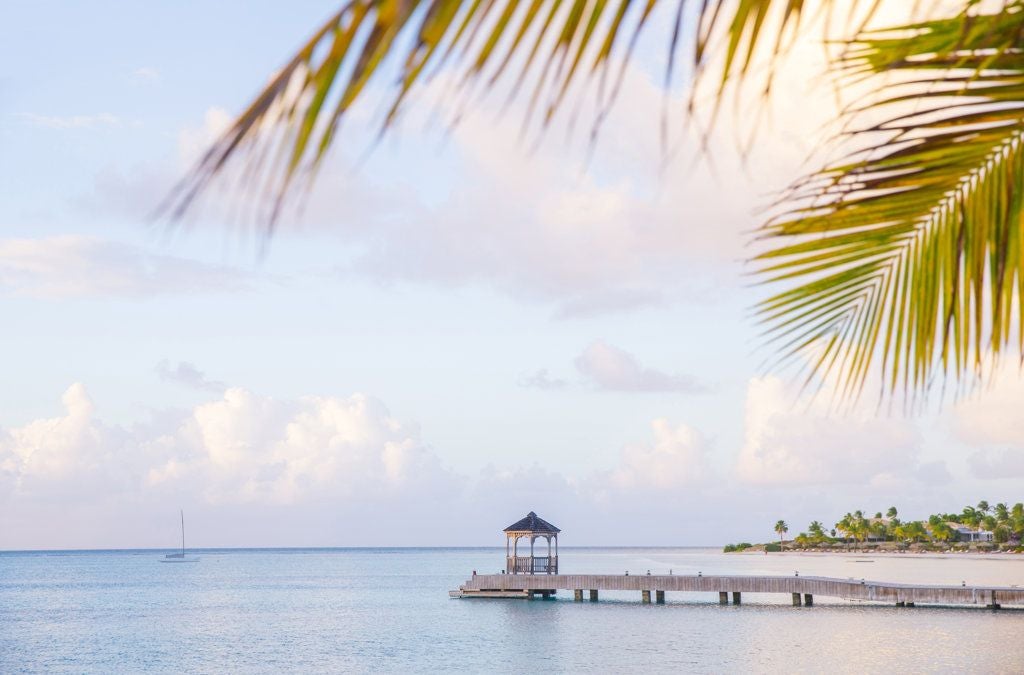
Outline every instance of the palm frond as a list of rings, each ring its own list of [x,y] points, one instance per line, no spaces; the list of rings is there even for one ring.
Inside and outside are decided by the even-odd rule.
[[[857,127],[851,134],[869,142],[860,152],[797,183],[786,197],[793,207],[767,224],[761,233],[770,248],[757,258],[764,280],[787,286],[762,302],[758,311],[783,359],[813,352],[813,374],[837,378],[841,397],[859,397],[870,374],[881,376],[883,397],[899,390],[913,394],[925,393],[937,374],[951,374],[959,383],[980,377],[989,358],[998,359],[1016,332],[1018,353],[1024,358],[1024,239],[1021,232],[1024,201],[1024,3],[1014,1],[998,13],[931,21],[860,36],[842,64],[849,74],[889,75],[891,82],[877,101],[861,108],[856,115],[882,115],[885,121]]]
[[[641,34],[659,5],[669,3],[676,8],[676,22],[670,38],[667,83],[676,64],[683,18],[693,17],[695,76],[708,76],[712,67],[720,69],[719,95],[729,80],[745,78],[757,48],[771,31],[777,34],[771,50],[776,55],[784,46],[782,35],[797,26],[804,9],[804,0],[700,0],[700,5],[687,13],[687,0],[350,0],[326,20],[285,64],[169,196],[161,211],[178,220],[211,183],[233,166],[240,169],[235,187],[257,211],[250,218],[272,227],[286,198],[297,190],[296,183],[310,184],[328,149],[336,142],[339,125],[375,82],[385,82],[389,92],[381,122],[382,131],[395,123],[415,88],[443,69],[448,69],[463,92],[478,84],[488,88],[507,79],[514,97],[526,90],[530,98],[529,115],[539,113],[542,126],[549,123],[577,82],[596,82],[597,116],[593,124],[599,125],[612,101]],[[870,0],[850,0],[851,8]]]

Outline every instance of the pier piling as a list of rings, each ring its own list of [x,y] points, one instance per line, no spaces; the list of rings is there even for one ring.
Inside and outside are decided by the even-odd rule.
[[[723,605],[729,604],[728,603],[728,593],[723,591],[719,593],[719,603]]]
[[[590,589],[589,592],[589,600],[592,602],[597,602],[598,600],[598,590],[594,589]]]
[[[582,589],[575,589],[574,592],[574,601],[577,602],[581,602],[583,599],[583,593]]]
[[[651,594],[650,590],[642,590],[641,593],[642,604],[651,604]]]
[[[656,590],[656,604],[665,604],[665,591],[661,590]]]
[[[813,605],[813,595],[811,594],[804,594],[804,605],[809,607]]]
[[[733,605],[740,605],[741,603],[741,593],[739,592],[734,592],[733,591],[732,596]]]
[[[1001,605],[996,601],[996,593],[993,589],[990,593],[989,604],[986,605],[986,608],[996,610],[1000,609]]]
[[[792,593],[792,602],[793,606],[801,606],[801,593]]]

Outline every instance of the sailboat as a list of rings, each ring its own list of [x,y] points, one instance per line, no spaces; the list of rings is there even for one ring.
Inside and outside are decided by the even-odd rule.
[[[176,553],[166,554],[160,562],[170,563],[175,562],[198,562],[199,558],[195,556],[186,556],[185,551],[184,521],[183,516],[183,509],[181,512],[181,528],[182,538],[181,551]]]

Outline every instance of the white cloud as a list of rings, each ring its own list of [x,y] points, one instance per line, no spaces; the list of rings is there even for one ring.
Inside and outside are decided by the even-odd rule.
[[[665,419],[657,419],[652,422],[653,444],[632,444],[623,449],[619,465],[610,475],[611,485],[621,489],[644,489],[648,487],[661,490],[671,490],[687,485],[704,478],[707,472],[705,455],[707,450],[705,442],[694,429],[684,424],[674,427]]]
[[[435,172],[421,179],[387,170],[375,175],[373,168],[385,151],[379,148],[369,162],[354,169],[340,168],[341,160],[324,166],[300,218],[309,229],[336,232],[351,253],[339,271],[387,282],[414,282],[451,286],[479,284],[528,300],[553,303],[558,317],[578,317],[671,304],[685,298],[712,302],[743,257],[744,233],[753,227],[752,213],[770,187],[749,190],[738,160],[717,160],[730,166],[729,178],[721,180],[705,169],[693,170],[684,158],[659,173],[660,142],[656,120],[664,98],[660,85],[636,69],[629,71],[621,104],[608,121],[594,158],[589,163],[585,134],[568,144],[559,143],[553,133],[533,151],[520,135],[520,108],[514,107],[496,121],[497,104],[487,104],[453,130],[439,165],[454,175],[455,185],[443,179],[429,150],[406,154],[410,173],[419,169]],[[805,156],[788,143],[768,160],[774,166],[782,157]],[[412,111],[404,126],[418,129],[422,120],[418,111]],[[428,100],[446,86],[443,78],[421,97]],[[344,139],[358,138],[362,120],[356,120]],[[783,186],[788,173],[764,170]],[[392,131],[392,143],[403,146],[403,131]]]
[[[985,480],[1011,479],[1024,477],[1024,426],[1021,422],[1021,413],[1024,402],[1024,375],[1016,368],[1004,367],[987,386],[974,392],[970,397],[956,405],[950,422],[955,437],[975,448],[974,452],[967,457],[967,464],[975,477]]]
[[[278,401],[236,388],[226,390],[221,398],[195,407],[169,429],[140,425],[129,431],[104,425],[94,418],[94,407],[82,384],[72,385],[63,396],[64,416],[37,420],[0,435],[0,467],[14,496],[67,500],[78,492],[66,493],[69,482],[92,493],[109,492],[114,486],[133,495],[175,493],[194,494],[209,503],[241,503],[288,504],[325,499],[341,501],[355,497],[375,499],[390,491],[414,491],[419,483],[441,490],[446,473],[420,440],[417,428],[394,419],[380,402],[358,393],[347,398],[308,397],[292,401]]]
[[[225,108],[217,106],[211,106],[204,113],[202,125],[198,127],[186,127],[179,133],[177,146],[179,161],[178,171],[188,171],[231,124],[233,117]]]
[[[0,292],[40,298],[60,298],[94,296],[135,297],[199,292],[244,290],[251,285],[248,275],[226,267],[217,266],[174,256],[150,252],[133,245],[90,237],[74,236],[55,236],[33,239],[0,239]]]
[[[27,476],[42,475],[65,477],[75,469],[92,463],[103,433],[92,425],[93,404],[82,384],[74,384],[66,390],[61,400],[67,413],[62,417],[36,420],[23,427],[11,430],[5,448],[8,462],[14,462],[19,473]]]
[[[623,350],[599,340],[591,345],[574,361],[578,371],[592,382],[595,387],[609,391],[642,392],[671,392],[694,393],[706,391],[704,387],[688,376],[677,374],[670,374],[641,366],[634,356]]]
[[[20,116],[29,124],[36,127],[61,130],[98,128],[105,127],[119,127],[125,124],[122,118],[107,112],[90,115],[78,115],[64,116],[42,115],[31,113],[24,113]]]
[[[990,386],[976,392],[968,399],[956,405],[953,418],[953,429],[957,436],[966,442],[977,445],[1003,444],[1024,448],[1024,426],[1021,422],[1021,412],[1024,407],[1024,375],[1018,370],[1008,367],[1000,371]]]
[[[828,395],[823,393],[815,403],[797,399],[793,390],[776,377],[752,378],[747,387],[744,442],[736,463],[736,475],[746,483],[766,485],[794,485],[867,484],[877,488],[891,488],[894,482],[927,480],[940,481],[949,474],[942,467],[921,464],[919,458],[921,442],[914,424],[906,419],[884,419],[875,414],[854,411],[843,415],[829,413],[827,406]]]
[[[516,467],[513,460],[498,468],[490,467],[474,478],[449,471],[421,437],[417,425],[395,418],[380,401],[362,394],[276,400],[238,387],[185,411],[169,411],[127,428],[102,423],[83,385],[75,383],[64,393],[62,414],[0,431],[0,547],[159,545],[174,539],[153,538],[153,523],[182,506],[188,513],[205,515],[193,532],[207,532],[198,545],[374,543],[385,544],[480,542],[479,535],[501,527],[506,516],[530,509],[573,515],[581,533],[589,511],[615,509],[603,517],[624,527],[638,513],[665,507],[653,494],[665,495],[674,503],[696,498],[699,487],[681,494],[677,487],[695,485],[706,473],[706,445],[692,428],[655,419],[650,440],[625,447],[616,466],[574,477],[539,467]],[[440,532],[430,530],[445,513],[458,513],[459,530]],[[73,524],[64,517],[67,513],[81,514]]]
[[[163,360],[156,366],[156,371],[160,378],[166,381],[174,382],[195,389],[214,392],[220,392],[227,388],[226,384],[222,382],[208,379],[204,373],[191,363],[187,362],[179,362],[173,365],[167,360]]]

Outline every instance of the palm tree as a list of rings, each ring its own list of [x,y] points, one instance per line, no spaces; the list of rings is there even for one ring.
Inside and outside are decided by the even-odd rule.
[[[977,505],[977,511],[981,512],[983,515],[987,515],[990,510],[991,510],[989,504],[986,500],[981,500]]]
[[[913,521],[903,526],[904,534],[910,541],[914,542],[918,541],[927,535],[927,530],[921,521]]]
[[[847,513],[840,521],[835,524],[835,528],[844,535],[844,539],[847,539],[852,536],[855,528],[853,524],[855,520],[851,513]]]
[[[897,510],[895,506],[890,506],[887,511],[886,515],[889,519],[893,519],[897,518],[898,514]]]
[[[808,532],[812,541],[815,543],[819,543],[823,542],[826,536],[823,526],[819,521],[816,520],[811,522],[808,528]]]
[[[994,513],[996,518],[998,522],[1003,523],[1007,522],[1010,518],[1008,506],[1004,503],[997,503],[994,509]]]
[[[981,520],[982,516],[980,512],[971,506],[965,506],[961,518],[961,522],[966,525],[976,529]]]
[[[912,25],[863,30],[879,1],[703,0],[691,25],[683,0],[674,0],[665,81],[669,84],[684,49],[695,66],[695,92],[703,82],[713,89],[712,116],[729,88],[754,78],[755,52],[777,54],[808,33],[810,8],[859,7],[864,20],[850,23],[852,33],[829,62],[840,84],[862,78],[876,84],[877,96],[844,110],[841,140],[854,151],[806,175],[787,190],[757,236],[765,247],[755,258],[762,279],[782,286],[759,305],[759,315],[785,364],[804,357],[821,382],[832,378],[841,397],[857,398],[871,375],[883,382],[880,396],[923,393],[936,372],[973,381],[1009,347],[1024,300],[1021,294],[1024,188],[1024,0],[1006,0],[993,10],[975,0],[936,3]],[[466,103],[499,82],[511,85],[512,97],[529,96],[528,115],[545,128],[571,97],[594,93],[599,108],[590,130],[596,133],[619,89],[622,73],[659,2],[519,0],[346,0],[283,65],[167,199],[164,212],[179,218],[215,179],[250,190],[237,198],[256,204],[254,217],[272,232],[288,199],[305,191],[329,148],[337,143],[339,126],[379,82],[391,85],[380,116],[381,131],[389,129],[413,100],[409,95],[439,70],[447,69]],[[693,94],[682,116],[692,119],[698,98]],[[765,93],[771,90],[771,68],[762,80]],[[1024,340],[1015,349],[1024,358]]]
[[[940,521],[931,525],[931,535],[934,540],[941,542],[948,542],[953,538],[955,533],[951,527],[943,521]]]
[[[780,549],[784,544],[784,536],[787,531],[788,533],[788,526],[784,520],[778,520],[774,527],[775,532],[779,534],[780,538]]]

